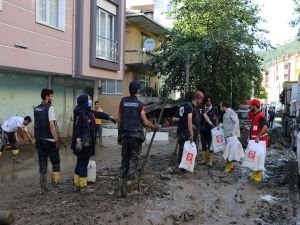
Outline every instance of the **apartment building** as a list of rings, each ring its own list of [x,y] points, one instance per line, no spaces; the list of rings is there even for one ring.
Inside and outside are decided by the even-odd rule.
[[[85,1],[77,0],[0,0],[0,28],[1,32],[0,39],[0,123],[11,116],[16,115],[23,116],[28,115],[33,116],[33,107],[41,102],[40,95],[41,88],[53,88],[55,97],[54,105],[59,126],[63,137],[70,135],[70,129],[72,121],[72,113],[75,106],[77,96],[83,92],[89,93],[94,100],[99,98],[107,112],[116,115],[117,111],[117,102],[121,99],[122,91],[122,82],[124,67],[123,63],[125,18],[125,2],[121,0],[91,0]]]

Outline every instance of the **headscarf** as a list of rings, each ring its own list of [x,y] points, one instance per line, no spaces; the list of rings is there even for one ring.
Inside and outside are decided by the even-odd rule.
[[[78,95],[77,101],[77,105],[74,110],[74,114],[76,114],[81,111],[83,110],[87,110],[88,108],[88,95],[84,93],[82,94],[79,96]]]

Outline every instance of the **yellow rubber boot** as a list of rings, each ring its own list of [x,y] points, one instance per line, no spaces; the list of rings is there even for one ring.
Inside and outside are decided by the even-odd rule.
[[[74,186],[74,190],[73,188],[74,192],[79,191],[79,175],[75,174],[74,175],[73,180]]]
[[[257,171],[253,171],[251,176],[250,179],[251,180],[255,180]]]
[[[262,174],[264,174],[262,172],[264,171],[258,170],[260,171],[256,171],[256,175],[254,179],[256,182],[261,182],[262,178]]]
[[[0,157],[1,157],[3,152],[0,152]]]
[[[208,166],[212,167],[214,156],[214,154],[210,152],[208,154],[208,164],[207,162]]]
[[[87,177],[79,177],[79,187],[82,188],[87,187]]]
[[[60,182],[61,176],[60,177],[60,172],[52,172],[52,183],[53,187],[57,187]]]
[[[19,149],[14,149],[16,150],[12,150],[12,152],[13,156],[17,157],[19,153]]]
[[[207,162],[208,156],[208,152],[203,150],[201,152],[201,156],[202,160],[201,160],[200,164],[205,164]]]
[[[228,173],[232,171],[234,167],[234,163],[232,162],[227,162],[224,172],[227,172]]]

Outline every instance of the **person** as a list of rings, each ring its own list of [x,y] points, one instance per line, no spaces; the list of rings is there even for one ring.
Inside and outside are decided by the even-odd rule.
[[[100,119],[95,119],[96,127],[95,125],[96,138],[96,142],[98,138],[99,140],[99,145],[102,146],[103,146],[102,137],[102,120]],[[99,112],[104,112],[103,108],[101,106],[100,108],[100,103],[99,101],[95,101],[94,104],[94,111]]]
[[[182,163],[181,162],[184,147],[184,143],[189,140],[189,141],[193,141],[194,140],[193,125],[192,123],[193,119],[193,112],[192,103],[194,96],[195,95],[191,92],[186,92],[184,100],[185,102],[179,106],[179,109],[177,117],[179,118],[177,132],[179,149],[178,156],[178,164]],[[184,172],[184,169],[180,171]]]
[[[268,111],[269,119],[268,124],[271,129],[273,127],[273,123],[275,118],[275,114],[276,114],[274,109],[271,107]]]
[[[225,101],[222,101],[220,104],[220,110],[224,113],[223,116],[223,124],[224,136],[226,140],[226,141],[228,145],[229,139],[230,138],[236,136],[236,137],[240,137],[239,122],[238,116],[236,112],[232,109],[230,107],[229,103]],[[224,171],[228,173],[232,171],[234,168],[234,162],[227,159],[227,161],[226,166]],[[239,149],[231,149],[231,151],[236,151]]]
[[[87,182],[88,180],[87,176],[88,170],[88,165],[90,158],[95,154],[96,128],[96,119],[102,119],[115,121],[112,116],[102,112],[95,111],[91,109],[93,104],[88,94],[81,94],[77,99],[77,105],[73,112],[73,117],[75,122],[73,124],[73,131],[71,147],[75,156],[76,154],[77,160],[76,165],[74,173],[74,192],[78,191],[82,194],[86,194],[95,191],[88,188]]]
[[[17,144],[16,136],[16,132],[20,130],[23,130],[26,137],[33,143],[34,143],[34,141],[32,137],[29,133],[27,129],[27,127],[32,121],[31,117],[29,116],[24,117],[14,116],[4,122],[1,127],[4,132],[4,135],[2,145],[0,151],[0,157],[6,148],[8,143],[10,144],[10,148],[8,149],[12,150],[13,156],[16,160],[19,153],[19,150]]]
[[[204,100],[205,105],[204,114],[208,116],[209,120],[210,121],[205,120],[204,118],[202,127],[203,127],[201,134],[202,151],[206,154],[206,158],[208,159],[207,165],[211,167],[213,162],[213,155],[214,157],[213,150],[211,149],[212,141],[212,136],[211,132],[212,128],[216,127],[218,123],[218,118],[217,120],[218,114],[217,110],[212,104],[212,100],[211,96],[206,96]]]
[[[266,142],[265,143],[265,147],[267,147],[268,138],[267,129],[268,129],[265,115],[260,111],[260,101],[256,99],[253,99],[251,103],[251,110],[254,114],[253,121],[252,119],[250,130],[250,140],[255,140],[256,144],[260,141]],[[253,171],[253,172],[250,179],[255,180],[253,181],[260,182],[262,179],[262,172],[263,171],[259,170],[257,171]]]
[[[118,116],[119,126],[119,133],[118,142],[122,144],[122,156],[120,173],[119,186],[119,192],[122,197],[125,197],[132,188],[133,183],[136,178],[137,170],[138,165],[144,139],[143,125],[156,131],[160,130],[158,126],[151,123],[147,118],[145,114],[143,103],[139,101],[137,96],[139,95],[141,89],[141,85],[139,81],[133,80],[129,85],[129,90],[130,96],[122,98],[119,105],[119,112]]]
[[[57,187],[60,181],[60,164],[59,145],[60,145],[57,128],[54,107],[52,106],[54,91],[51,89],[42,89],[41,94],[42,103],[34,108],[34,133],[36,141],[36,146],[38,154],[39,163],[40,181],[41,195],[47,191],[47,176],[48,158],[50,159],[52,166],[52,184],[54,188]]]
[[[201,125],[203,117],[204,108],[203,103],[204,95],[201,91],[197,91],[194,96],[194,98],[192,102],[193,111],[192,116],[192,120],[194,137],[194,141],[197,147],[197,151],[203,150],[202,149],[202,147],[200,135]]]

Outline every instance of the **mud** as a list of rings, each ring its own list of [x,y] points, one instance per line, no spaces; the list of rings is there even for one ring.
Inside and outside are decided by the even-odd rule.
[[[10,210],[14,213],[15,225],[37,224],[46,225],[75,225],[106,224],[121,225],[173,225],[177,224],[196,225],[202,224],[209,225],[224,225],[228,224],[253,225],[285,225],[296,224],[298,191],[294,188],[296,184],[294,171],[296,165],[294,153],[281,147],[269,148],[263,182],[259,185],[249,181],[250,171],[238,164],[231,174],[224,174],[224,162],[220,154],[215,155],[215,161],[212,168],[197,164],[194,173],[182,173],[177,169],[176,158],[174,154],[175,140],[165,143],[154,143],[152,152],[142,182],[143,192],[134,191],[126,198],[120,198],[116,196],[117,178],[121,152],[120,146],[116,145],[116,138],[103,138],[104,147],[97,147],[97,153],[94,159],[97,163],[97,183],[89,185],[96,191],[85,196],[73,192],[72,180],[75,158],[69,149],[61,149],[62,169],[62,183],[60,187],[42,196],[39,193],[38,165],[36,151],[30,146],[24,146],[21,150],[21,163],[14,163],[9,152],[6,152],[0,160],[0,210]],[[143,149],[144,155],[147,148],[147,144]]]

